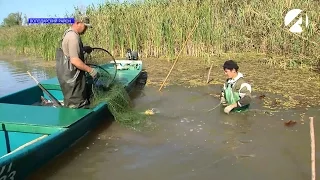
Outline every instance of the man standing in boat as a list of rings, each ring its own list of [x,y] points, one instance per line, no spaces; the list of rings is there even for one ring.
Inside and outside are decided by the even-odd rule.
[[[56,71],[58,80],[61,87],[62,92],[64,96],[64,106],[71,108],[88,108],[89,104],[89,90],[87,86],[85,76],[85,72],[87,72],[94,78],[98,77],[98,73],[96,69],[92,68],[84,63],[84,54],[86,53],[90,54],[92,52],[92,48],[88,46],[83,46],[82,41],[80,35],[82,35],[86,32],[87,28],[91,27],[90,21],[88,17],[83,15],[78,15],[75,19],[75,21],[70,28],[66,30],[62,38],[61,47],[57,49],[56,60]]]
[[[238,72],[239,67],[238,67],[237,63],[232,60],[229,60],[224,63],[223,67],[224,71],[228,78],[224,84],[221,96],[221,104],[225,106],[224,111],[224,112],[228,114],[233,110],[239,112],[247,109],[249,106],[252,100],[251,93],[251,85],[249,84],[245,81],[242,73]]]

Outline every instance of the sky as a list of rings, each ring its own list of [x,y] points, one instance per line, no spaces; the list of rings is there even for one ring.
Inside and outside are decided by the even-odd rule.
[[[66,13],[70,14],[74,12],[74,7],[77,6],[83,6],[85,7],[89,5],[94,4],[94,5],[103,3],[106,0],[0,0],[0,25],[3,21],[3,19],[7,17],[9,13],[16,12],[21,12],[23,18],[24,14],[26,14],[28,18],[48,18],[53,17],[57,14],[57,17],[63,17]]]

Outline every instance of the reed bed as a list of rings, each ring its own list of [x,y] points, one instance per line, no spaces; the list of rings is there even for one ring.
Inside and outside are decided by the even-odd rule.
[[[314,63],[319,60],[320,25],[316,23],[320,23],[320,4],[317,0],[277,1],[270,1],[246,0],[242,1],[228,0],[196,0],[192,1],[182,0],[145,0],[132,3],[120,3],[108,2],[87,7],[86,12],[90,17],[94,28],[88,30],[83,37],[84,44],[107,49],[115,56],[120,57],[124,56],[127,48],[138,50],[141,57],[166,57],[171,59],[178,54],[193,26],[199,23],[181,55],[205,58],[214,54],[251,52],[285,56],[286,57],[298,57],[302,59],[307,59],[308,63]],[[38,25],[8,28],[0,28],[0,46],[3,52],[14,49],[16,53],[39,56],[47,60],[53,60],[58,42],[68,25]],[[284,16],[289,10],[297,7],[307,12],[309,19],[309,27],[297,35],[290,32],[284,25]]]

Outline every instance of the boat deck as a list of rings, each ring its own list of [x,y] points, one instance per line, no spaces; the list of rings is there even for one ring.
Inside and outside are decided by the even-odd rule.
[[[0,115],[1,117],[0,124],[5,124],[6,130],[11,131],[27,132],[40,133],[45,133],[45,132],[49,133],[57,129],[67,128],[71,125],[92,112],[92,109],[80,109],[60,108],[56,108],[44,106],[33,106],[14,104],[8,104],[0,103]]]
[[[34,125],[47,126],[63,127],[67,127],[74,123],[75,121],[80,119],[93,111],[90,109],[79,109],[61,108],[57,108],[42,106],[29,106],[25,105],[7,104],[0,103],[0,108],[1,120],[0,122],[5,123],[14,123]]]
[[[118,70],[117,73],[116,78],[114,78],[124,84],[124,86],[128,86],[128,82],[129,83],[136,78],[139,71],[122,71]],[[61,90],[57,77],[41,81],[42,86],[48,90],[59,90],[59,91]]]

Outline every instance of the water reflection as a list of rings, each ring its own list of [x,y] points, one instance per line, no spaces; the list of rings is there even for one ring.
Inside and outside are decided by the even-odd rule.
[[[54,76],[53,70],[51,70],[55,68],[48,68],[42,67],[38,65],[35,63],[30,63],[30,61],[26,60],[21,60],[17,61],[11,60],[0,60],[0,70],[1,74],[0,79],[0,96],[3,96],[8,94],[9,93],[15,92],[20,90],[37,84],[36,83],[27,73],[28,70],[38,81],[44,80],[50,78]]]

